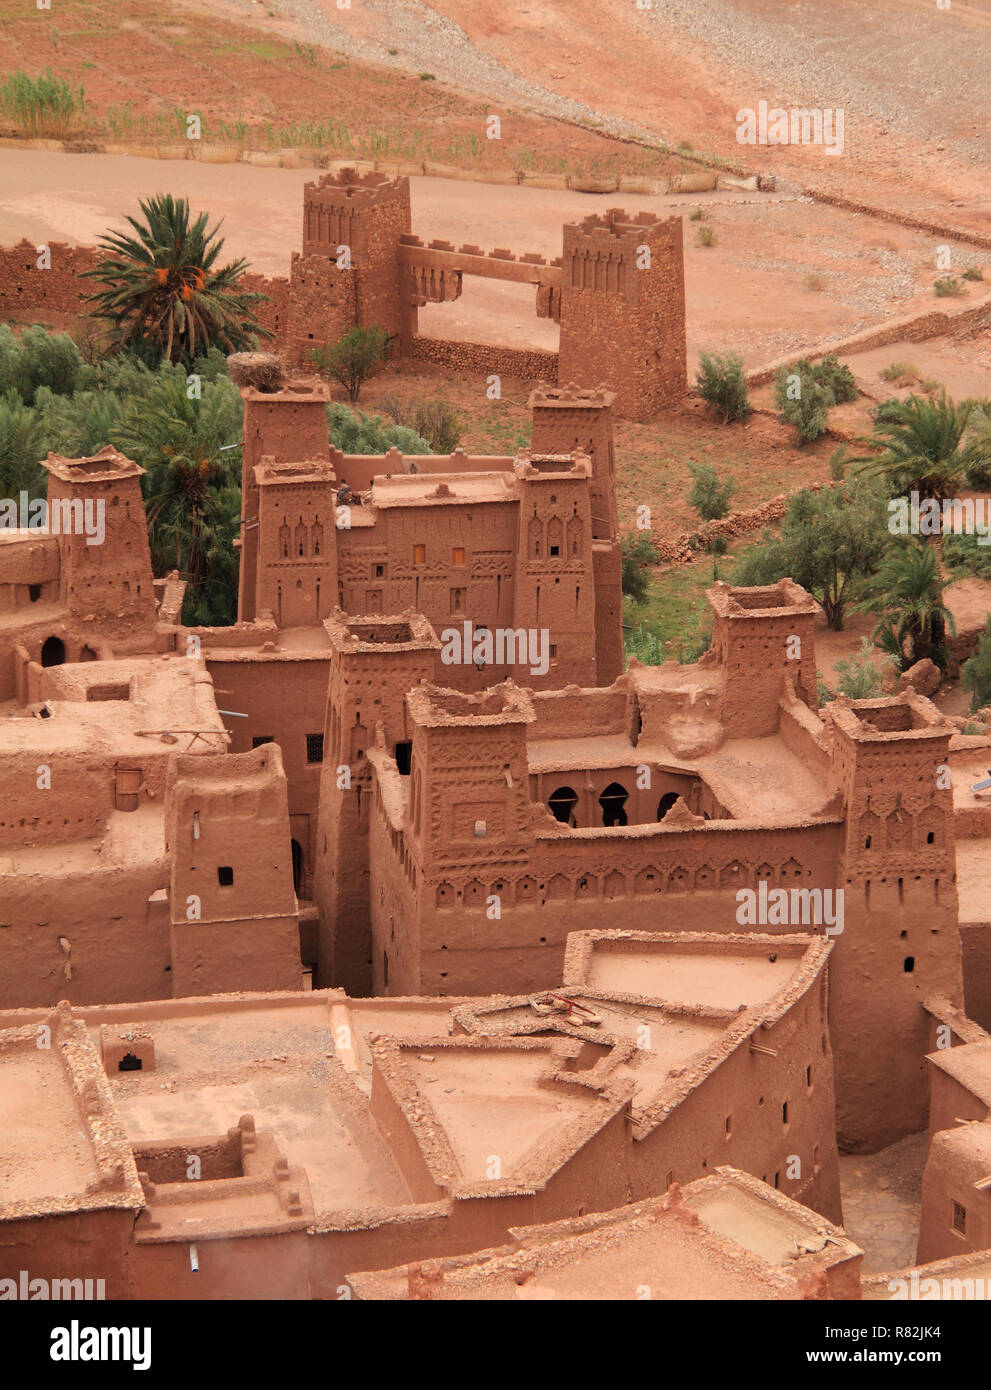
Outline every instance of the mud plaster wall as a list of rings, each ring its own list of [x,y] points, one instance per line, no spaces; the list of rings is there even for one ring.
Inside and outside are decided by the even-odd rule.
[[[128,1256],[133,1272],[134,1298],[154,1300],[207,1300],[230,1299],[305,1300],[311,1296],[309,1289],[307,1234],[302,1232],[235,1239],[202,1240],[197,1243],[198,1274],[190,1269],[189,1241],[157,1243],[139,1241],[133,1242]]]
[[[137,1296],[129,1254],[129,1246],[134,1219],[132,1211],[103,1210],[50,1216],[44,1218],[0,1223],[0,1278],[19,1279],[20,1271],[26,1270],[31,1279],[81,1279],[104,1280],[106,1299],[131,1299]]]
[[[967,1016],[986,1029],[991,1030],[991,923],[978,923],[961,926],[962,959],[965,1011]]]
[[[991,1167],[991,1126],[981,1124],[945,1130],[936,1134],[931,1143],[922,1184],[922,1215],[916,1260],[921,1264],[974,1251],[986,1251],[991,1243],[991,1197],[987,1190],[976,1189],[974,1184],[987,1177]],[[964,1211],[963,1231],[954,1228],[954,1216],[960,1217],[955,1207]]]

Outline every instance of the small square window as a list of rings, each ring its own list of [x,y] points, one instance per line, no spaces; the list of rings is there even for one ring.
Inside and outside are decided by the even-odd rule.
[[[425,564],[425,544],[415,544],[413,548],[413,564]]]
[[[319,763],[323,761],[323,751],[324,737],[322,733],[306,735],[306,741],[307,763]]]
[[[385,578],[385,564],[376,564],[374,567],[374,578]]]
[[[550,545],[549,548],[550,556],[553,557],[559,556],[560,552],[560,547],[557,545]]]
[[[221,866],[217,868],[218,878],[219,886],[233,886],[234,880],[234,872],[232,866]]]
[[[464,565],[465,561],[465,549],[462,547],[453,547],[452,562],[455,565]]]

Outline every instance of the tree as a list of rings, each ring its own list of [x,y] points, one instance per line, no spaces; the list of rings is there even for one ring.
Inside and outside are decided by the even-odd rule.
[[[775,381],[775,402],[779,410],[778,418],[781,423],[793,425],[797,432],[799,445],[814,441],[826,433],[829,408],[834,402],[829,388],[817,380],[812,365],[804,359],[792,365],[790,369],[786,366],[779,369]]]
[[[702,352],[700,356],[700,365],[696,378],[696,386],[702,398],[721,415],[724,424],[744,418],[751,413],[742,357],[735,353],[711,354]]]
[[[635,536],[631,533],[623,536],[621,542],[621,583],[622,593],[638,605],[644,603],[647,599],[649,580],[649,567],[657,562],[657,554],[649,537],[644,531]]]
[[[364,381],[372,376],[384,359],[390,336],[386,330],[377,326],[367,327],[355,327],[347,331],[336,344],[331,344],[312,350],[309,357],[321,374],[338,381],[346,387],[350,401],[357,402]]]
[[[11,390],[0,398],[0,497],[18,500],[21,491],[26,491],[31,499],[47,497],[47,476],[40,466],[40,461],[48,453],[49,443],[43,423],[34,410],[25,405],[17,391]]]
[[[884,670],[875,664],[873,646],[866,636],[861,639],[859,655],[835,661],[835,669],[838,677],[837,688],[840,693],[853,700],[872,698],[881,694],[884,687]]]
[[[989,615],[975,651],[961,667],[961,684],[972,693],[971,711],[975,711],[991,703],[991,615]]]
[[[207,583],[216,581],[220,573],[233,573],[233,539],[239,528],[231,528],[232,488],[239,493],[240,451],[222,449],[240,440],[242,407],[238,391],[227,378],[203,384],[201,397],[189,395],[186,373],[180,368],[165,368],[158,374],[148,373],[148,387],[130,400],[123,420],[112,435],[113,443],[147,470],[143,485],[154,569],[159,576],[176,567],[190,584],[189,601],[202,615]],[[212,611],[220,621],[232,621],[233,586],[221,604],[214,583]],[[220,549],[229,549],[230,562],[221,562]]]
[[[688,467],[693,480],[688,496],[689,503],[698,513],[704,522],[721,519],[728,514],[735,486],[731,477],[721,481],[714,467],[707,463],[689,463]]]
[[[208,230],[208,214],[202,212],[192,222],[188,200],[161,193],[140,204],[143,221],[127,216],[136,236],[108,232],[99,241],[106,254],[94,268],[82,274],[100,283],[102,288],[86,300],[94,305],[93,316],[108,323],[112,351],[132,349],[150,361],[189,362],[214,344],[229,352],[254,348],[257,338],[272,336],[253,319],[255,305],[266,296],[238,288],[249,263],[241,259],[217,266],[224,242],[219,236],[220,223]]]
[[[807,589],[822,606],[829,626],[838,631],[843,629],[846,609],[865,579],[876,570],[888,541],[885,500],[881,488],[853,480],[829,489],[800,491],[791,499],[778,540],[766,534],[763,543],[750,549],[742,559],[734,576],[735,583],[746,586],[771,584],[788,575]]]
[[[429,442],[407,426],[387,423],[378,415],[366,416],[362,411],[353,412],[341,403],[335,402],[326,407],[331,444],[346,454],[382,454],[394,447],[404,454],[415,455],[427,455],[432,451]]]
[[[872,637],[894,660],[899,670],[904,670],[927,657],[942,668],[947,658],[945,639],[947,628],[955,632],[954,620],[943,600],[943,593],[949,582],[939,574],[937,549],[922,541],[914,539],[892,543],[876,573],[865,587],[863,600],[857,605],[859,610],[881,615]]]
[[[984,434],[965,442],[964,438],[976,403],[968,400],[959,405],[947,399],[945,389],[938,400],[911,395],[907,400],[887,405],[884,415],[877,418],[871,443],[881,447],[881,454],[857,459],[862,474],[883,479],[890,496],[906,496],[915,491],[922,497],[941,499],[952,494],[967,472],[991,461],[991,436]]]

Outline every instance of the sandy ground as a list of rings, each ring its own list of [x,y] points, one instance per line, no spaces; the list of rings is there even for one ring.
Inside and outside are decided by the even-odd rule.
[[[892,315],[932,308],[932,238],[900,228],[879,227],[862,217],[794,198],[723,193],[684,198],[621,195],[628,210],[685,215],[686,292],[691,369],[700,350],[737,350],[752,367],[786,352],[845,335]],[[0,151],[0,245],[21,239],[91,244],[108,228],[125,228],[124,213],[137,212],[137,200],[161,190],[183,195],[223,220],[227,250],[264,274],[287,275],[291,252],[300,246],[303,185],[317,177],[316,171],[4,149]],[[413,223],[419,236],[541,253],[551,259],[561,254],[561,225],[603,210],[604,199],[575,192],[503,186],[433,178],[412,179]],[[558,327],[535,316],[532,289],[470,279],[461,301],[425,307],[420,316],[421,332],[429,335],[550,348],[556,347]],[[686,214],[701,206],[717,238],[710,249],[698,244],[698,226]]]

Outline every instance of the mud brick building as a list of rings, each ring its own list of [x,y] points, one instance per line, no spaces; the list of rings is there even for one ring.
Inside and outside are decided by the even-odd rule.
[[[615,393],[618,413],[640,421],[683,398],[687,384],[682,218],[659,219],[645,212],[631,217],[619,208],[563,227],[562,255],[549,262],[543,256],[434,239],[428,244],[413,233],[409,179],[345,168],[304,186],[301,251],[292,253],[288,278],[246,275],[243,286],[268,298],[257,306],[257,319],[292,363],[308,369],[311,350],[338,340],[349,328],[380,326],[390,335],[392,354],[459,365],[462,369],[593,387],[603,382]],[[534,287],[536,316],[560,322],[560,353],[428,338],[417,334],[418,308],[460,298],[465,275]],[[0,317],[24,321],[26,314],[64,329],[88,311],[81,273],[97,262],[95,250],[52,244],[50,269],[38,269],[37,250],[26,241],[0,252]]]
[[[859,1252],[848,1242],[817,1256],[822,1237],[840,1217],[830,1058],[821,1052],[823,980],[830,944],[807,938],[612,935],[575,943],[586,979],[532,1002],[527,998],[352,1000],[341,991],[254,994],[50,1010],[16,1010],[0,1016],[0,1279],[61,1277],[68,1268],[105,1278],[107,1298],[337,1298],[350,1274],[488,1251],[509,1241],[517,1227],[588,1217],[684,1188],[703,1225],[725,1240],[727,1211],[752,1224],[755,1211],[789,1234],[820,1236],[791,1273],[821,1271],[827,1281],[817,1296],[839,1296],[846,1260],[855,1274]],[[780,1296],[789,1296],[782,1249],[763,1274]],[[91,1242],[92,1257],[83,1268],[71,1255],[76,1239]],[[783,1096],[791,1105],[789,1124],[768,1123],[769,1107],[779,1114]],[[764,1183],[724,1177],[724,1164],[736,1165]],[[755,1268],[744,1241],[735,1273]],[[699,1232],[703,1256],[726,1249]],[[39,1110],[33,1099],[43,1078],[50,1103]],[[191,1155],[199,1160],[199,1178],[188,1180]],[[713,1174],[717,1185],[702,1190],[695,1180]],[[37,1047],[47,1028],[53,1046]]]

